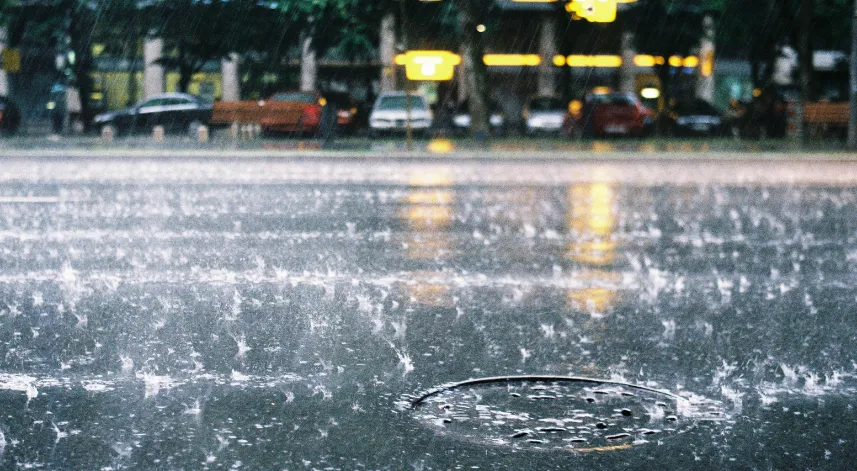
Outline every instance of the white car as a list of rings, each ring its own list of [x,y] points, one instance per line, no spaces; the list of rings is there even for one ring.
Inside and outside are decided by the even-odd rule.
[[[525,128],[524,130],[527,135],[554,133],[561,133],[567,112],[567,107],[561,100],[551,97],[538,97],[531,100],[526,107],[523,114]]]
[[[407,129],[408,119],[408,113],[410,113],[410,125],[412,130],[422,133],[427,131],[432,125],[433,116],[423,96],[412,94],[408,95],[404,92],[388,92],[380,95],[374,105],[369,117],[370,134],[376,135],[385,132],[402,132]],[[408,112],[408,101],[411,106]]]

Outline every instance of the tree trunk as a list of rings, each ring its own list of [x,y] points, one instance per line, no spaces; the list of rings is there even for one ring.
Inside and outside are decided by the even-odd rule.
[[[813,54],[811,42],[811,33],[813,10],[813,0],[801,0],[800,13],[798,55],[799,53],[799,70],[801,90],[801,114],[799,122],[799,134],[804,142],[806,142],[808,135],[803,114],[807,103],[812,99],[812,88]]]
[[[92,47],[91,36],[91,27],[83,23],[82,19],[70,12],[69,36],[71,41],[70,48],[75,54],[75,61],[73,65],[74,78],[80,101],[80,117],[84,130],[88,132],[94,115],[90,101],[93,89],[93,83],[90,75],[92,67],[92,60],[91,51]]]
[[[671,68],[666,57],[665,63],[660,65],[656,65],[655,68],[656,73],[661,83],[663,109],[659,109],[657,125],[657,131],[659,135],[665,135],[669,130],[665,119],[666,115],[666,111],[672,108],[671,99],[672,101],[672,93],[670,88],[671,84]]]
[[[310,18],[310,25],[307,31],[302,35],[301,42],[300,84],[300,90],[306,92],[314,92],[317,90],[318,70],[315,46],[313,39],[315,32],[314,22]]]
[[[477,30],[478,23],[477,18],[478,9],[472,0],[455,0],[455,5],[458,11],[458,17],[462,35],[461,40],[463,52],[467,56],[470,67],[465,68],[465,79],[469,93],[469,111],[471,118],[471,133],[475,138],[486,139],[489,133],[489,116],[487,100],[487,71],[483,59],[484,47],[481,35]]]
[[[194,71],[192,66],[188,64],[187,52],[185,43],[183,39],[180,39],[178,46],[178,55],[179,77],[178,87],[180,92],[187,93],[192,77]]]

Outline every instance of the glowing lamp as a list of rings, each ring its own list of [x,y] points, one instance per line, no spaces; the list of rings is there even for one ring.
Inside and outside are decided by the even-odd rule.
[[[395,61],[397,65],[404,65],[406,68],[406,75],[409,80],[422,81],[447,81],[452,79],[454,74],[454,67],[461,63],[461,56],[447,51],[408,51],[407,53],[397,55]]]

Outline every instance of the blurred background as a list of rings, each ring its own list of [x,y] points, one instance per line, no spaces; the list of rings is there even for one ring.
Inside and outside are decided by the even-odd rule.
[[[225,127],[234,122],[250,122],[251,109],[235,103],[264,100],[304,103],[293,119],[282,117],[288,108],[268,111],[254,123],[271,132],[318,134],[328,122],[342,134],[372,135],[403,133],[411,127],[425,135],[472,135],[581,137],[623,135],[646,136],[722,136],[745,139],[773,138],[846,140],[849,127],[849,59],[854,5],[848,0],[480,0],[282,0],[4,0],[0,15],[2,127],[7,133],[62,134],[97,132],[109,125],[114,132],[149,131],[158,124],[179,132],[200,124]],[[412,106],[379,99],[397,90],[420,94]],[[425,109],[425,116],[394,116],[397,109],[409,113]],[[131,119],[105,113],[121,110]],[[141,116],[148,110],[159,114],[154,119]],[[188,109],[203,111],[187,117]]]

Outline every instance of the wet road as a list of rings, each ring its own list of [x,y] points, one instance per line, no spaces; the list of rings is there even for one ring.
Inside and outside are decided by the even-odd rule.
[[[294,162],[274,160],[16,160],[0,165],[0,433],[0,469],[161,470],[232,469],[342,470],[567,469],[853,469],[857,447],[857,165],[852,163],[582,162]],[[433,391],[439,385],[475,378],[510,375],[584,376],[602,381],[504,381]],[[425,392],[433,392],[413,407],[410,402]]]

